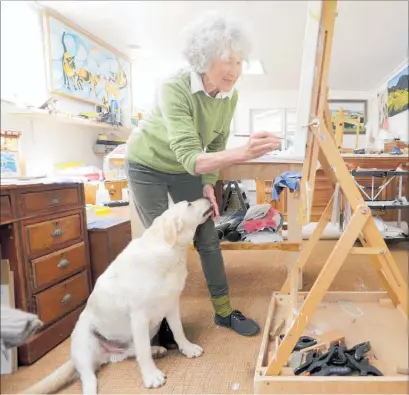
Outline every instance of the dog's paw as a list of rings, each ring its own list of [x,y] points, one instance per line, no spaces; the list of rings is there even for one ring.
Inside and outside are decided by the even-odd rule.
[[[201,356],[203,353],[203,349],[198,345],[191,343],[187,343],[179,347],[180,352],[184,355],[189,358],[193,358]]]
[[[147,373],[143,374],[143,382],[146,388],[156,388],[160,387],[164,385],[166,381],[166,377],[164,373],[158,369],[155,369]]]
[[[166,355],[167,351],[167,349],[163,347],[159,346],[151,346],[151,353],[153,358],[156,359],[162,358],[162,357]]]

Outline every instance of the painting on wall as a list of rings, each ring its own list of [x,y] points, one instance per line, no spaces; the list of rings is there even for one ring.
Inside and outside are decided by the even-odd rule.
[[[131,63],[126,57],[117,51],[64,20],[46,11],[45,16],[48,68],[51,92],[57,94],[71,98],[88,102],[101,106],[108,106],[115,100],[119,108],[131,108]]]
[[[408,110],[409,106],[408,96],[409,74],[409,66],[403,70],[399,73],[392,79],[388,83],[388,99],[387,103],[388,111],[388,116],[392,117],[404,111]]]
[[[388,96],[386,88],[384,91],[379,92],[377,96],[378,102],[378,124],[379,128],[384,129],[388,129],[388,111],[387,98]]]
[[[337,112],[342,109],[344,113],[344,134],[355,134],[357,130],[357,125],[352,123],[348,123],[348,118],[352,120],[356,120],[359,118],[360,121],[359,126],[359,134],[366,134],[365,127],[367,120],[367,104],[366,100],[328,100],[329,104],[329,108],[333,125],[335,131],[335,117]]]

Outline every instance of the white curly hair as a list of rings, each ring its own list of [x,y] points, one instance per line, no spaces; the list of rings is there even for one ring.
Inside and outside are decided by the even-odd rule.
[[[213,60],[218,59],[223,59],[229,56],[231,51],[239,53],[243,56],[243,61],[247,61],[252,48],[251,38],[245,27],[238,21],[213,12],[205,14],[202,18],[195,21],[187,27],[184,33],[184,44],[182,52],[187,61],[194,70],[200,73],[208,71]]]

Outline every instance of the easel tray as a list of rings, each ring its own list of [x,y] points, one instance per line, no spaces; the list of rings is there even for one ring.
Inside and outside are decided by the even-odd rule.
[[[294,375],[292,367],[284,367],[280,376],[271,376],[265,375],[269,361],[274,355],[277,342],[271,339],[270,333],[285,319],[289,316],[292,305],[290,296],[278,293],[273,294],[267,318],[254,378],[254,394],[316,394],[321,392],[327,394],[407,394],[409,387],[409,376],[397,373],[398,367],[404,370],[408,368],[408,320],[403,311],[399,307],[395,308],[387,294],[383,292],[328,292],[319,306],[308,322],[307,328],[303,334],[313,337],[329,330],[337,330],[345,336],[345,343],[348,348],[369,340],[371,344],[370,363],[382,372],[382,377],[353,375],[345,376],[326,376],[328,377]],[[308,293],[298,293],[298,307],[303,301]],[[281,333],[285,332],[284,326]]]

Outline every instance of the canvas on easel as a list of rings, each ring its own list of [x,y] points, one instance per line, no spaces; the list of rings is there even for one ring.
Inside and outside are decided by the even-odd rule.
[[[337,16],[337,1],[310,1],[309,6],[300,90],[298,122],[298,135],[305,138],[305,156],[300,190],[299,223],[304,226],[310,222],[316,171],[319,162],[332,185],[342,192],[343,198],[351,207],[352,215],[344,231],[330,254],[310,291],[302,295],[298,294],[297,279],[318,243],[325,228],[331,218],[334,195],[330,200],[309,240],[301,252],[297,261],[279,293],[273,294],[255,375],[255,393],[319,393],[313,391],[336,393],[406,393],[406,379],[391,374],[392,359],[405,365],[405,352],[395,347],[393,353],[389,352],[391,346],[380,338],[391,334],[401,339],[401,347],[408,342],[404,321],[407,326],[408,306],[408,286],[374,221],[372,215],[337,148],[328,105],[328,77],[335,20]],[[340,383],[334,378],[317,382],[313,377],[300,381],[288,367],[289,359],[300,338],[318,314],[333,325],[345,330],[351,339],[371,335],[376,339],[380,352],[387,362],[386,371],[391,377],[342,378]],[[387,293],[333,293],[327,298],[329,288],[346,259],[351,254],[368,256]],[[367,311],[367,317],[351,326],[353,322],[349,318],[341,322],[336,322],[340,307],[338,298],[355,301],[358,308]],[[401,332],[378,335],[371,332],[371,318],[373,327],[383,313],[385,317],[384,326]],[[269,346],[268,334],[276,321],[280,322],[285,319],[283,337],[275,336],[275,345]],[[332,302],[332,306],[326,311],[317,312],[323,301]],[[393,313],[381,309],[380,299],[392,308]],[[354,328],[361,333],[354,333]],[[303,101],[308,109],[302,106]],[[361,247],[356,246],[359,240]]]

